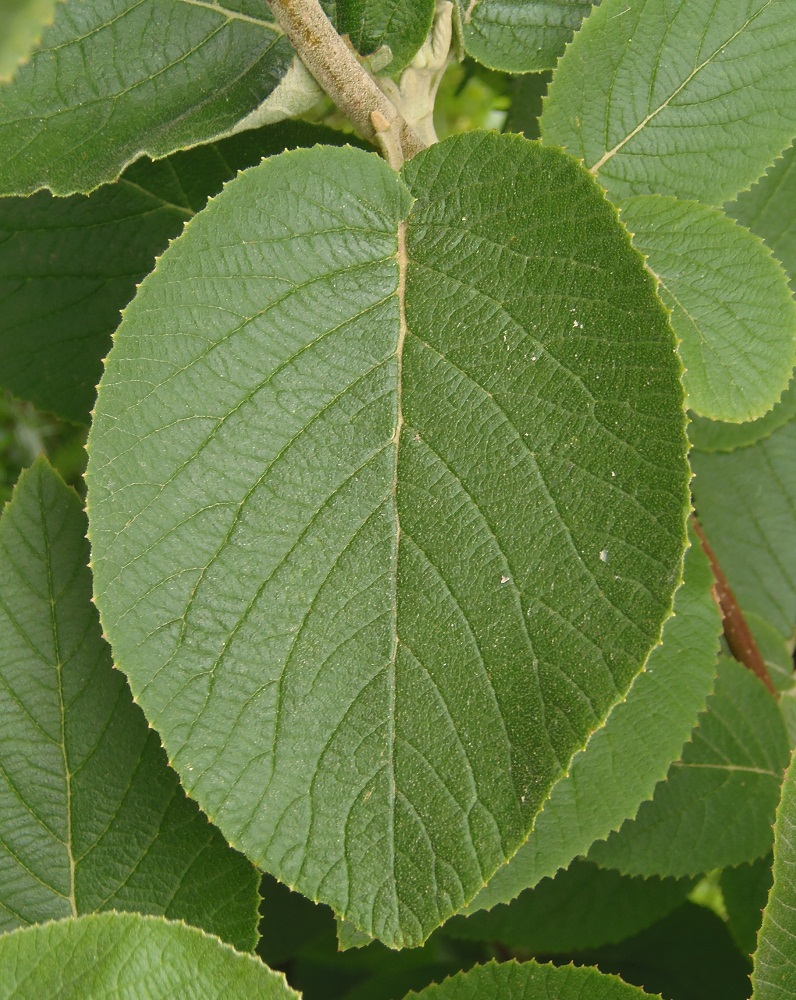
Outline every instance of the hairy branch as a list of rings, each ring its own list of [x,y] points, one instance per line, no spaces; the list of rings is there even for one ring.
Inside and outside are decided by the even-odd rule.
[[[380,147],[386,159],[397,170],[405,160],[421,150],[425,146],[400,114],[393,103],[382,91],[334,29],[317,0],[271,0],[270,5],[275,17],[309,71],[325,91],[348,117],[362,136]]]
[[[725,638],[733,656],[761,679],[772,694],[778,697],[764,660],[737,601],[696,516],[692,514],[692,524],[701,544],[703,550],[709,559],[714,579],[713,592],[714,599],[722,615]]]

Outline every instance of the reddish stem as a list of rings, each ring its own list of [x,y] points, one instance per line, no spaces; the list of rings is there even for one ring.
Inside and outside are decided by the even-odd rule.
[[[691,515],[693,528],[710,563],[714,579],[712,591],[714,599],[722,615],[724,635],[731,652],[734,657],[762,680],[774,697],[778,696],[762,656],[734,594],[695,515]]]

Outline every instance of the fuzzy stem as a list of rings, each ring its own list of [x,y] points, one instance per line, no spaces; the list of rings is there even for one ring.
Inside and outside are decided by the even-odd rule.
[[[405,160],[421,150],[425,146],[400,114],[393,103],[380,89],[334,29],[317,0],[271,0],[270,4],[273,14],[307,68],[319,84],[345,114],[363,137],[379,146],[390,165],[397,171]]]

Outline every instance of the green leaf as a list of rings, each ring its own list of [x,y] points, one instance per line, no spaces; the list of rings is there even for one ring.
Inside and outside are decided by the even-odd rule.
[[[257,874],[243,857],[233,852],[180,790],[176,775],[168,768],[158,740],[131,699],[122,675],[113,669],[109,648],[101,637],[96,612],[92,606],[85,519],[78,496],[57,477],[43,459],[21,476],[12,500],[0,519],[0,548],[4,573],[0,579],[0,715],[0,814],[4,817],[0,852],[0,930],[6,931],[23,924],[110,909],[135,910],[189,920],[247,950],[255,945],[257,921]]]
[[[541,2],[530,0],[458,0],[462,11],[464,26],[463,34],[467,53],[479,62],[491,68],[514,73],[524,73],[552,69],[564,51],[566,45],[592,7],[590,0],[557,0],[553,2]]]
[[[791,421],[755,445],[727,454],[693,453],[695,503],[701,524],[742,608],[755,613],[770,623],[785,637],[791,636],[796,618],[796,534],[793,529],[794,509],[796,502],[796,421]]]
[[[562,146],[585,163],[615,199],[658,193],[720,205],[756,180],[796,135],[796,9],[790,0],[751,0],[744,4],[711,0],[635,0],[606,0],[588,17],[558,66],[541,121],[544,142]]]
[[[523,133],[527,139],[538,139],[540,134],[539,121],[542,111],[543,98],[552,78],[551,72],[540,72],[516,77],[511,83],[510,95],[511,103],[505,123],[505,131]]]
[[[620,830],[592,847],[588,857],[599,864],[632,875],[681,877],[748,862],[765,854],[771,847],[771,829],[783,771],[787,764],[790,744],[775,700],[756,676],[732,659],[721,658],[715,689],[689,743],[684,747],[681,760],[672,765],[667,779],[659,784],[651,801],[643,803],[635,819],[627,821]]]
[[[0,985],[0,998],[60,997],[64,1000],[94,997],[134,997],[138,1000],[172,1000],[176,997],[256,997],[265,1000],[299,1000],[299,995],[287,986],[283,975],[270,970],[257,959],[239,952],[197,929],[158,918],[132,914],[109,913],[63,920],[16,931],[0,936],[0,965],[4,973]]]
[[[757,420],[742,424],[729,423],[709,420],[701,417],[695,417],[689,426],[689,437],[695,449],[707,452],[728,452],[754,444],[768,437],[776,430],[796,418],[796,381],[791,381],[790,385],[774,408],[764,416]]]
[[[26,59],[39,41],[44,27],[52,23],[56,0],[4,0],[0,7],[0,83],[6,82],[12,78],[20,63]]]
[[[614,973],[656,995],[660,993],[669,1000],[746,1000],[749,995],[749,978],[750,964],[738,951],[723,920],[710,910],[688,901],[654,925],[621,943],[577,954],[575,961],[596,965],[606,973]]]
[[[468,917],[458,916],[447,922],[443,930],[454,937],[499,942],[510,947],[526,949],[533,954],[557,954],[617,942],[652,924],[681,904],[693,884],[691,880],[629,878],[614,871],[604,870],[585,860],[575,860],[569,868],[525,891],[510,903],[497,906],[489,912],[480,911]]]
[[[238,0],[228,6],[189,0],[68,0],[57,7],[55,20],[30,62],[18,72],[13,82],[0,88],[0,193],[22,195],[45,187],[59,195],[87,192],[118,177],[127,164],[144,155],[157,158],[228,132],[268,97],[287,70],[294,53],[274,24],[261,18],[262,5],[254,0]]]
[[[752,980],[755,1000],[785,1000],[796,995],[796,764],[791,760],[782,788],[781,800],[777,812],[774,833],[774,850],[773,881],[758,938],[758,947],[754,957]]]
[[[648,995],[612,976],[603,975],[595,969],[541,965],[531,962],[509,962],[497,963],[493,962],[456,975],[438,985],[434,984],[416,994],[407,995],[406,1000],[416,997],[420,1000],[531,1000],[593,1000],[641,1000]]]
[[[348,35],[355,48],[363,55],[370,55],[382,46],[388,46],[392,54],[392,60],[385,66],[385,72],[393,75],[408,65],[423,43],[431,30],[435,7],[435,0],[337,0],[331,4],[327,2],[325,7],[334,6],[334,22],[339,32]]]
[[[587,852],[593,841],[604,838],[635,813],[641,800],[649,799],[688,739],[712,687],[721,622],[711,592],[713,577],[707,560],[697,542],[686,553],[684,583],[675,596],[674,615],[665,625],[662,645],[652,651],[645,671],[636,678],[625,700],[613,709],[604,728],[596,732],[585,750],[574,758],[567,777],[556,784],[528,840],[506,866],[501,867],[468,908],[472,911],[511,900],[525,889],[569,866],[573,858]]]
[[[423,151],[406,166],[403,182],[375,154],[326,148],[284,154],[240,175],[173,243],[126,313],[102,382],[90,447],[89,489],[97,598],[116,656],[189,790],[232,842],[263,868],[389,944],[414,944],[465,903],[524,839],[552,784],[631,682],[660,634],[680,572],[687,498],[681,386],[672,338],[650,279],[598,187],[570,158],[517,137],[471,133]]]
[[[777,403],[788,384],[796,357],[796,307],[787,284],[787,275],[762,241],[718,210],[692,202],[655,195],[628,199],[622,206],[622,219],[632,234],[634,245],[648,258],[647,263],[658,279],[661,298],[672,311],[671,322],[680,342],[679,349],[685,368],[684,382],[689,408],[711,419],[741,422],[760,418]]]
[[[757,935],[772,882],[772,856],[769,854],[751,863],[727,869],[721,874],[721,891],[728,918],[728,926],[742,954],[752,956],[757,946]]]
[[[120,314],[159,255],[193,215],[241,169],[257,164],[263,156],[298,146],[343,141],[345,137],[328,129],[297,122],[250,131],[155,162],[143,159],[130,166],[115,184],[104,186],[89,195],[55,198],[45,191],[26,198],[0,198],[0,381],[19,398],[32,400],[39,408],[87,425],[113,332],[120,320]]]
[[[740,194],[735,202],[727,206],[728,212],[742,224],[762,238],[781,262],[790,276],[791,288],[796,291],[796,146],[790,146],[783,155],[751,189]]]

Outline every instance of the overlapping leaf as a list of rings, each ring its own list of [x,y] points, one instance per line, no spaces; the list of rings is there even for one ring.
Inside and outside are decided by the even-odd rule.
[[[752,976],[754,1000],[785,1000],[796,993],[796,765],[791,761],[782,789],[781,801],[777,810],[774,838],[773,884],[770,891],[758,939],[758,947],[754,957],[754,970]]]
[[[341,134],[322,127],[293,123],[249,131],[157,162],[143,159],[130,166],[116,184],[104,186],[91,194],[56,199],[44,191],[26,198],[0,198],[0,382],[18,397],[33,401],[39,408],[87,424],[112,334],[139,281],[152,269],[155,259],[187,222],[239,170],[258,163],[263,156],[300,145],[341,142]]]
[[[680,340],[679,350],[686,370],[684,380],[690,409],[715,420],[748,421],[761,417],[778,402],[789,382],[796,355],[796,307],[789,290],[785,271],[759,239],[718,210],[692,202],[657,195],[627,199],[622,205],[622,218],[633,235],[633,242],[648,259],[648,265],[659,280],[661,298],[672,311],[671,322]]]
[[[526,888],[568,866],[574,857],[585,854],[594,841],[605,837],[636,813],[640,802],[650,797],[689,737],[713,685],[721,621],[711,594],[713,578],[707,560],[697,543],[686,554],[684,583],[675,596],[674,617],[665,624],[662,646],[653,650],[644,672],[636,678],[625,700],[614,708],[604,728],[595,733],[585,751],[575,756],[567,776],[555,786],[528,840],[506,866],[501,867],[469,907],[471,911],[510,901]]]
[[[796,618],[796,534],[793,530],[794,506],[796,502],[796,421],[792,420],[755,445],[726,454],[693,452],[694,490],[697,513],[730,584],[743,609],[757,614],[776,628],[784,638],[791,636]]]
[[[723,901],[727,912],[727,924],[742,954],[752,956],[757,946],[757,935],[772,882],[772,855],[768,854],[754,862],[727,869],[722,872],[720,882]]]
[[[553,68],[568,42],[592,7],[592,0],[560,0],[554,3],[527,2],[527,0],[458,0],[462,11],[464,40],[467,52],[485,66],[514,73],[523,73]]]
[[[133,910],[186,919],[247,950],[255,944],[257,923],[257,874],[244,858],[232,851],[183,793],[140,709],[133,705],[122,675],[115,672],[92,605],[85,520],[78,497],[62,483],[43,460],[24,473],[0,522],[3,573],[0,579],[0,706],[0,813],[3,817],[0,850],[0,929],[109,909]],[[4,986],[10,968],[1,962]]]
[[[417,994],[412,994],[404,1000],[417,996],[419,1000],[527,1000],[531,997],[535,1000],[582,1000],[587,997],[591,1000],[641,1000],[648,995],[641,990],[622,982],[614,976],[603,975],[595,969],[570,966],[557,968],[551,965],[539,965],[534,962],[517,963],[512,961],[499,964],[493,962],[454,976],[440,984],[431,986]]]
[[[89,501],[98,600],[116,655],[193,796],[251,859],[308,895],[323,899],[362,929],[393,944],[416,942],[463,904],[521,842],[552,783],[627,687],[660,634],[680,572],[687,485],[679,364],[653,284],[599,189],[570,159],[519,138],[475,133],[434,146],[409,162],[402,180],[369,153],[325,148],[286,154],[238,176],[169,250],[128,310],[106,369],[90,446]]]
[[[299,1000],[299,995],[287,986],[284,975],[273,972],[255,958],[238,952],[215,938],[183,924],[137,914],[110,913],[62,920],[0,935],[0,966],[4,971],[0,984],[0,998],[51,997],[92,997],[133,996],[138,1000],[172,1000],[176,997],[256,997],[265,1000]]]
[[[614,199],[658,193],[720,205],[756,180],[792,140],[796,130],[796,9],[790,0],[690,0],[686,4],[678,0],[606,0],[588,17],[558,66],[541,122],[544,142],[564,147],[596,174]]]
[[[568,953],[622,940],[649,926],[680,905],[693,884],[691,880],[629,878],[614,871],[602,869],[586,860],[575,860],[570,868],[526,891],[510,903],[497,906],[489,912],[480,911],[468,917],[458,916],[446,923],[444,932],[456,937],[487,941],[497,941],[514,948],[522,948],[534,954]]]
[[[781,715],[772,696],[757,678],[734,660],[721,659],[716,686],[690,742],[684,748],[681,760],[672,765],[667,779],[659,784],[652,801],[643,803],[635,819],[625,823],[621,829],[593,847],[588,856],[597,863],[633,875],[686,876],[748,862],[765,854],[771,847],[771,829],[783,772],[789,757],[789,743]]]
[[[393,74],[404,68],[411,60],[425,40],[431,29],[435,6],[434,0],[325,0],[324,6],[331,15],[339,33],[348,36],[351,42],[362,55],[369,55],[384,45],[389,47],[393,59],[385,66],[385,72]]]
[[[272,22],[263,18],[263,5],[253,0],[240,0],[227,6],[190,0],[89,0],[58,4],[53,26],[46,31],[39,48],[10,84],[0,85],[0,194],[27,194],[44,187],[59,195],[88,191],[117,178],[128,164],[145,154],[157,158],[225,133],[262,103],[279,83],[293,58],[292,48]]]
[[[695,417],[690,424],[688,431],[693,447],[700,451],[713,452],[728,452],[755,444],[770,436],[773,432],[796,418],[796,381],[792,380],[788,388],[772,410],[757,420],[741,424],[710,420],[706,418]]]

